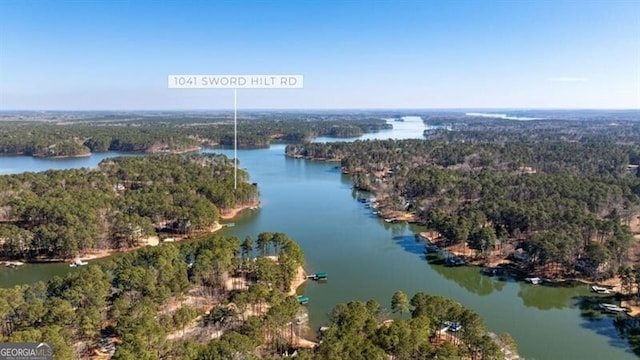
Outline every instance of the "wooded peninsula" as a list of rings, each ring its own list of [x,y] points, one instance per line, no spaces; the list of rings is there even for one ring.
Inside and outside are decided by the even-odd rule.
[[[197,150],[201,147],[233,146],[234,136],[233,117],[225,113],[215,114],[155,113],[131,113],[121,114],[94,112],[81,113],[52,112],[44,114],[3,113],[0,117],[0,154],[14,155],[18,154],[40,157],[74,157],[109,151],[140,153],[182,153]],[[238,119],[238,148],[257,148],[268,147],[272,141],[295,142],[309,141],[318,136],[343,138],[360,136],[364,133],[392,128],[385,120],[365,114],[332,114],[251,113]]]
[[[256,186],[248,182],[248,173],[238,169],[238,187],[234,190],[234,162],[222,155],[154,155],[111,158],[101,162],[97,169],[52,170],[40,173],[27,173],[0,176],[0,256],[6,259],[46,260],[53,259],[67,259],[102,250],[125,250],[145,244],[146,240],[162,234],[166,237],[176,237],[207,230],[218,221],[221,212],[256,201],[259,193]]]
[[[302,268],[304,257],[298,245],[283,233],[260,233],[255,241],[249,237],[240,242],[239,238],[214,236],[198,241],[166,244],[156,247],[148,247],[105,260],[80,271],[50,281],[0,290],[0,341],[18,342],[45,341],[52,344],[55,358],[134,359],[256,359],[277,357],[291,349],[296,349],[297,359],[386,359],[390,356],[400,359],[467,356],[478,359],[502,359],[501,346],[515,347],[509,335],[492,339],[478,315],[453,301],[423,293],[415,294],[410,301],[402,291],[394,294],[390,309],[401,314],[411,312],[411,319],[390,320],[390,313],[374,300],[339,305],[333,310],[329,324],[322,332],[320,344],[304,339],[308,330],[295,330],[309,317],[295,294],[295,289],[306,277]],[[455,323],[455,331],[447,333],[441,329]]]
[[[425,130],[426,140],[400,140],[311,143],[286,146],[286,156],[310,159],[339,161],[343,172],[350,174],[355,188],[372,192],[376,197],[375,205],[380,214],[389,221],[406,219],[427,226],[425,237],[465,258],[487,264],[495,264],[511,258],[527,275],[542,275],[548,278],[560,278],[580,276],[601,280],[620,274],[629,274],[637,263],[638,223],[640,208],[640,125],[637,121],[569,120],[513,121],[445,115],[423,116],[426,125],[450,124],[451,130]]]

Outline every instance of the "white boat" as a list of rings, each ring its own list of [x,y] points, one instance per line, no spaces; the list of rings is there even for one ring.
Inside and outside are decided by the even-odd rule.
[[[603,287],[598,287],[600,286],[593,285],[592,287],[591,285],[591,290],[596,293],[601,294],[609,294],[612,292],[608,289]]]
[[[602,304],[599,304],[600,309],[606,312],[615,313],[622,313],[627,311],[627,310],[623,308],[613,304],[604,303],[600,303]]]
[[[613,308],[617,308],[620,306],[613,304],[605,303],[601,303],[600,302],[599,307],[605,309]]]
[[[6,267],[15,268],[16,268],[20,266],[24,265],[24,263],[19,261],[6,261],[5,264]]]
[[[68,266],[73,267],[88,265],[88,262],[85,262],[80,259],[76,259],[76,260]]]
[[[526,281],[534,285],[537,285],[542,284],[543,280],[541,278],[537,277],[527,277],[529,278],[525,278],[525,282]]]

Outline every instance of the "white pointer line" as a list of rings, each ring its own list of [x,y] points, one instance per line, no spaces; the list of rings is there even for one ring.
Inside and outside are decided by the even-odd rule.
[[[237,89],[299,89],[303,88],[304,80],[302,75],[279,74],[279,75],[219,75],[168,75],[167,80],[168,88],[173,89],[234,89],[234,190],[237,190],[237,166],[238,162],[237,153]]]

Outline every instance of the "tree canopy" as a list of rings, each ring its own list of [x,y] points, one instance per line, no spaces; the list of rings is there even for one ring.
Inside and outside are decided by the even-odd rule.
[[[579,271],[590,277],[611,277],[620,265],[628,261],[627,253],[633,237],[628,225],[640,212],[640,184],[634,166],[640,164],[640,125],[636,122],[624,122],[614,127],[603,121],[584,122],[550,121],[515,122],[482,120],[474,121],[467,120],[463,123],[453,122],[453,130],[429,133],[426,140],[398,140],[315,143],[286,146],[286,155],[317,159],[340,159],[343,172],[351,174],[354,187],[375,192],[381,210],[406,211],[413,213],[420,222],[441,235],[451,244],[466,244],[484,255],[500,244],[523,251],[524,267],[527,272],[551,265],[563,272]],[[425,117],[425,123],[435,119]]]
[[[248,182],[248,173],[238,170],[238,187],[234,190],[233,163],[223,155],[156,155],[141,157],[122,157],[102,160],[97,169],[52,170],[41,173],[27,173],[0,176],[0,232],[1,256],[7,258],[67,258],[95,249],[117,249],[137,246],[145,238],[160,232],[187,233],[204,229],[218,220],[221,209],[227,209],[255,200],[259,194],[257,188]]]

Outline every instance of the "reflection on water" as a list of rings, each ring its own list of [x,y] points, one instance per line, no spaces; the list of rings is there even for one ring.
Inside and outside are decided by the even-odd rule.
[[[70,268],[68,264],[64,263],[55,263],[53,264],[26,264],[14,269],[0,265],[0,287],[11,287],[17,285],[35,283],[42,280],[45,281],[49,280],[56,276],[63,276],[71,271],[82,269],[80,268]]]
[[[560,309],[570,307],[574,307],[575,303],[572,299],[576,296],[587,291],[585,286],[579,287],[552,287],[541,285],[536,285],[520,282],[519,284],[520,288],[517,295],[522,299],[525,306],[537,308],[541,310]],[[549,296],[549,290],[555,291],[560,296]]]
[[[575,299],[582,312],[582,320],[581,327],[596,333],[601,336],[607,338],[607,342],[609,346],[620,349],[630,354],[640,355],[640,321],[626,314],[606,314],[600,311],[598,305],[603,302],[610,303],[618,303],[610,297],[590,296],[577,296]]]
[[[491,277],[481,274],[480,269],[474,266],[452,267],[448,267],[444,265],[444,258],[439,253],[430,252],[425,256],[431,265],[432,269],[445,278],[454,282],[466,290],[475,294],[483,296],[488,295],[495,291],[501,291],[505,285],[505,281],[500,281]],[[424,245],[422,249],[424,253]]]

